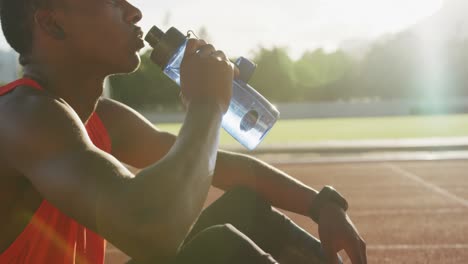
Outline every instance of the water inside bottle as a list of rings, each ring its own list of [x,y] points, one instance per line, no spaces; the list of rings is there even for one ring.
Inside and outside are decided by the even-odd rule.
[[[263,99],[260,94],[256,93],[253,88],[247,89],[247,84],[238,81],[234,81],[233,86],[233,94],[229,108],[226,114],[224,115],[222,124],[224,129],[241,143],[242,145],[251,150],[257,147],[257,146],[263,139],[277,120],[277,111],[272,111],[266,107],[261,103]]]
[[[223,116],[222,127],[232,136],[245,147],[252,151],[260,143],[278,119],[279,113],[274,107],[269,104],[267,100],[247,84],[241,81],[235,80],[233,84],[232,98],[227,113]],[[164,70],[165,74],[180,86],[180,67],[185,51],[187,40],[178,50],[171,59]]]
[[[164,70],[164,73],[170,78],[174,81],[180,86],[180,66],[182,62],[185,53],[186,47],[188,40],[186,40],[184,44],[180,46],[176,53],[174,55],[170,60]]]

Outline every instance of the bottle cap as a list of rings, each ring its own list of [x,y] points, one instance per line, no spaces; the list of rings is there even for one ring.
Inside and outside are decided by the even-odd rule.
[[[235,63],[239,70],[239,75],[237,79],[247,83],[249,82],[252,76],[256,69],[256,64],[249,60],[243,57],[240,57]]]
[[[145,42],[146,40],[150,45],[153,49],[164,36],[164,32],[157,27],[155,26],[153,26],[147,34],[145,38]]]
[[[176,28],[172,27],[165,33],[155,26],[146,34],[145,39],[154,49],[151,55],[151,59],[158,65],[164,69],[171,58],[179,48],[185,41],[188,38],[178,30]]]

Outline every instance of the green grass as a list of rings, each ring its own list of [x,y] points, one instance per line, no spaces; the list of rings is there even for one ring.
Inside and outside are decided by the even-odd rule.
[[[468,114],[463,115],[427,116],[389,117],[367,118],[345,118],[323,119],[291,120],[281,120],[277,123],[266,137],[261,145],[328,141],[331,140],[357,140],[380,139],[418,138],[441,137],[455,137],[468,136]],[[180,124],[161,124],[157,127],[176,134],[180,128]],[[234,145],[238,144],[227,133],[223,131],[221,137],[221,145]]]

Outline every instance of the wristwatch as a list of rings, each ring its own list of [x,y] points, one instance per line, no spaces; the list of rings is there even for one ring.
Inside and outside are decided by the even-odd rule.
[[[314,200],[312,204],[311,208],[309,212],[309,216],[314,222],[318,223],[321,208],[328,202],[330,202],[334,203],[339,206],[339,207],[345,211],[347,211],[348,207],[348,203],[344,197],[339,193],[331,186],[325,186],[317,195]]]

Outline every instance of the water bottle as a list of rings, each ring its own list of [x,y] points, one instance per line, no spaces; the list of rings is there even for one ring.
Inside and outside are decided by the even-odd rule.
[[[250,150],[254,150],[264,138],[276,122],[279,117],[279,113],[277,109],[247,83],[255,70],[256,65],[241,56],[235,63],[239,69],[240,75],[233,82],[232,98],[228,110],[222,120],[222,127],[233,137],[245,147]],[[175,28],[171,28],[165,33],[155,26],[146,35],[145,39],[154,49],[151,55],[151,59],[162,68],[166,75],[180,86],[180,66],[184,55],[188,37]]]

